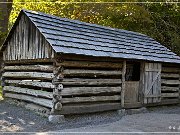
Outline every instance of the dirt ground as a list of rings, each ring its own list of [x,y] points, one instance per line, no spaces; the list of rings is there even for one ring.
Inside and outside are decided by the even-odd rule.
[[[59,124],[55,124],[49,123],[46,117],[39,116],[33,112],[22,107],[13,105],[3,101],[0,101],[0,134],[14,133],[17,132],[27,132],[30,134],[43,135],[56,134],[54,133],[69,134],[83,134],[79,132],[85,132],[89,134],[113,134],[120,133],[128,134],[132,133],[137,134],[146,134],[142,132],[172,132],[169,134],[180,134],[180,106],[167,106],[156,108],[148,108],[148,112],[139,114],[127,115],[122,117],[115,112],[111,112],[99,114],[88,115],[78,116],[79,115],[74,116],[70,116],[66,117],[66,122]],[[39,133],[41,132],[47,132],[45,133]],[[36,132],[38,133],[31,133]],[[23,133],[26,134],[28,133]]]

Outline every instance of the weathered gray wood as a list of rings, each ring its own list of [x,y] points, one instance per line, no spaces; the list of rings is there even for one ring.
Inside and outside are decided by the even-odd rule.
[[[31,79],[29,78],[41,79],[45,79],[50,80],[54,77],[53,73],[49,73],[35,72],[5,72],[3,75],[3,77],[18,78],[27,78]]]
[[[21,70],[26,71],[38,71],[36,70],[41,71],[53,72],[53,66],[51,65],[22,65],[20,66],[5,66],[4,69],[5,70],[17,71]]]
[[[96,58],[93,56],[78,55],[74,54],[58,54],[60,55],[56,55],[58,56],[56,57],[58,61],[74,60],[77,61],[75,60],[88,61],[93,61],[97,62],[101,61],[105,62],[109,61],[107,62],[113,62],[122,63],[123,61],[123,59],[108,57],[96,57]]]
[[[122,84],[121,97],[121,106],[124,107],[125,101],[125,81],[126,67],[126,62],[124,59],[123,63],[122,74]]]
[[[54,87],[54,85],[50,82],[43,82],[35,80],[31,81],[25,80],[5,80],[5,83],[12,84],[22,85],[27,86],[25,85],[30,86],[32,86],[44,88],[49,88],[53,89]]]
[[[116,95],[112,96],[98,96],[84,97],[80,97],[66,98],[62,98],[62,103],[73,103],[88,102],[95,102],[110,101],[119,101],[120,99],[120,95]]]
[[[171,85],[179,85],[180,83],[180,81],[178,80],[168,80],[162,79],[162,83],[161,81],[162,84]]]
[[[180,104],[179,99],[164,99],[162,98],[161,102],[155,103],[150,103],[145,105],[148,106],[155,106],[166,105],[170,105],[173,104],[171,105],[175,104],[179,104],[179,102]]]
[[[8,56],[7,59],[3,59],[6,60],[11,60],[32,59],[47,58],[51,58],[49,57],[54,55],[50,54],[52,55],[48,55],[47,51],[49,46],[51,47],[46,41],[45,43],[45,38],[42,38],[43,36],[35,26],[25,15],[22,15],[19,22],[12,35],[12,38],[9,39],[7,48],[8,48],[6,52]],[[44,44],[42,44],[44,51],[39,50],[38,47],[39,43],[42,39]],[[39,51],[41,51],[42,55],[39,55]],[[41,40],[40,39],[41,36]],[[47,45],[44,45],[45,44]]]
[[[10,86],[4,86],[3,89],[3,91],[6,91],[18,93],[26,94],[38,97],[45,97],[51,99],[52,99],[53,95],[52,96],[52,92],[48,92],[40,90],[37,90],[25,88]]]
[[[48,117],[50,113],[50,109],[45,107],[43,107],[39,105],[31,103],[29,103],[25,105],[25,108],[36,112],[37,113],[42,116]]]
[[[100,103],[102,104],[98,103],[100,104],[88,104],[72,105],[63,105],[63,107],[61,111],[60,111],[56,113],[63,114],[76,114],[87,113],[100,112],[112,110],[117,110],[121,109],[121,107],[120,103]]]
[[[179,73],[180,72],[180,68],[168,67],[162,67],[162,72],[176,73]]]
[[[139,88],[139,95],[138,93],[139,99],[142,105],[144,104],[144,99],[145,101],[144,97],[144,93],[145,89],[144,91],[145,87],[145,66],[144,68],[145,64],[146,63],[142,62],[140,64],[140,75]]]
[[[104,62],[100,62],[84,61],[65,61],[61,63],[56,63],[57,66],[71,67],[82,68],[96,68],[94,69],[100,68],[115,69],[121,69],[122,67],[122,63],[116,63]]]
[[[174,87],[162,86],[161,89],[161,91],[170,91],[174,92],[175,91],[179,91],[179,87]]]
[[[170,97],[179,97],[179,93],[177,92],[175,93],[161,93],[161,95],[163,98],[167,97],[165,98]]]
[[[102,85],[106,86],[121,85],[121,79],[67,79],[65,77],[61,83],[64,85],[73,85],[80,86],[89,85],[87,86],[92,85],[104,86]]]
[[[121,75],[121,71],[120,70],[118,71],[109,71],[95,70],[86,70],[72,69],[66,69],[65,71],[64,69],[63,75],[66,76],[90,76],[94,77],[99,76],[120,76]]]
[[[29,59],[25,60],[23,59],[19,60],[15,60],[11,61],[13,60],[7,60],[3,62],[6,64],[31,64],[38,63],[36,64],[45,63],[49,62],[49,63],[53,62],[53,59],[46,59],[42,58],[40,59]]]
[[[139,85],[139,81],[126,81],[125,84],[125,92],[124,101],[125,103],[134,104],[138,102],[138,95]]]
[[[83,95],[96,94],[107,93],[105,94],[112,93],[120,93],[121,91],[121,87],[73,87],[69,88],[63,88],[63,90],[61,92],[62,96],[73,95]]]
[[[48,108],[52,108],[52,100],[40,98],[38,97],[39,98],[35,97],[21,94],[19,94],[5,93],[5,97],[7,97],[21,100],[28,101],[33,103],[38,104],[42,106],[44,106]]]
[[[162,73],[161,76],[161,78],[179,78],[180,76],[179,74],[166,73]]]
[[[151,63],[147,62],[146,64],[145,62],[145,71],[144,75],[145,73],[144,81],[145,79],[144,83],[145,81],[144,90],[144,103],[146,104],[160,102],[161,100],[160,96],[161,94],[161,63]]]

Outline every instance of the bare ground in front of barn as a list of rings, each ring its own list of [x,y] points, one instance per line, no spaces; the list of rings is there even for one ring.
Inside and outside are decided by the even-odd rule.
[[[59,124],[53,124],[48,122],[48,119],[37,114],[20,106],[17,106],[1,100],[0,103],[0,132],[3,133],[11,132],[9,133],[18,132],[73,132],[180,132],[180,106],[167,106],[155,108],[149,108],[147,113],[143,113],[130,115],[122,116],[124,117],[119,116],[116,112],[110,112],[106,113],[89,115],[75,116],[71,116],[67,117],[66,122]],[[50,134],[52,133],[45,133]],[[108,134],[114,134],[110,133]],[[171,128],[173,129],[168,129]]]

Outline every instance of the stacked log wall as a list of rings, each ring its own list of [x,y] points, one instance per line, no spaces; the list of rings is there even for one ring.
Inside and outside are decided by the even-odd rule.
[[[5,98],[10,98],[15,99],[29,103],[35,107],[40,109],[36,111],[43,111],[40,113],[45,113],[43,114],[49,113],[52,107],[52,99],[54,86],[52,83],[52,79],[54,78],[53,69],[53,62],[48,61],[44,62],[36,62],[36,60],[32,61],[28,63],[28,59],[25,63],[21,62],[13,61],[14,62],[5,63],[3,69],[3,76],[2,74],[3,80],[3,93]]]
[[[112,110],[117,110],[121,108],[121,97],[122,75],[122,68],[123,62],[115,62],[93,61],[78,60],[80,61],[73,60],[66,60],[62,61],[56,62],[55,78],[54,83],[56,86],[56,90],[55,88],[53,97],[57,97],[59,93],[59,97],[54,100],[56,100],[54,106],[55,112],[59,114],[72,114],[87,113]]]
[[[164,64],[166,63],[162,64],[161,81],[161,104],[173,104],[180,103],[180,70],[179,65],[171,64]]]

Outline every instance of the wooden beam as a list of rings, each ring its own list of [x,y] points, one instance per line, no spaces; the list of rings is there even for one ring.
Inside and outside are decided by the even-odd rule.
[[[3,91],[6,91],[18,93],[26,94],[38,97],[45,97],[51,99],[52,99],[53,95],[52,92],[43,91],[41,90],[37,90],[25,88],[10,86],[4,86],[3,89]]]
[[[162,72],[175,73],[179,73],[180,72],[180,68],[175,68],[171,67],[173,68],[169,67],[162,67]]]
[[[125,96],[124,98],[125,94],[125,81],[126,67],[126,62],[124,59],[123,63],[122,74],[122,84],[121,97],[121,106],[124,107],[125,105],[124,106],[125,102],[124,100]]]
[[[18,78],[25,78],[29,79],[33,78],[38,79],[42,79],[53,80],[51,79],[55,76],[54,75],[53,73],[49,73],[35,72],[5,72],[3,75],[3,77]]]
[[[5,97],[7,97],[17,99],[26,101],[34,103],[48,108],[52,108],[52,100],[40,98],[35,97],[21,94],[15,94],[9,93],[5,93]]]
[[[121,109],[121,107],[120,103],[101,103],[97,104],[87,104],[71,105],[63,105],[63,107],[61,111],[57,112],[59,114],[77,114],[88,113],[101,112],[105,111],[116,110]]]
[[[96,70],[86,70],[72,69],[66,69],[63,71],[63,75],[66,76],[90,76],[94,77],[99,76],[120,76],[122,74],[120,70],[118,71],[110,71],[106,70],[108,71]]]
[[[43,82],[35,80],[31,81],[26,80],[28,81],[24,80],[5,80],[5,83],[11,84],[22,85],[27,86],[25,85],[30,86],[31,86],[43,88],[48,88],[53,89],[54,87],[54,85],[50,82]]]
[[[165,98],[172,97],[179,97],[180,96],[178,92],[176,93],[161,93],[161,97]]]
[[[99,94],[106,93],[104,94],[113,93],[120,93],[121,91],[121,87],[72,87],[70,88],[63,88],[63,90],[61,92],[62,96],[73,95],[84,95],[95,94]]]
[[[162,73],[161,76],[161,78],[179,78],[180,76],[179,74],[166,73]]]
[[[113,69],[121,69],[122,67],[122,63],[105,62],[100,62],[84,61],[65,61],[61,63],[56,63],[56,65],[65,67],[69,67],[84,68],[93,68],[97,69],[98,68]]]
[[[23,65],[19,66],[6,66],[5,65],[4,70],[19,71],[23,71],[21,70],[26,71],[42,71],[53,72],[53,66],[51,65]]]
[[[120,99],[120,95],[116,95],[112,96],[98,96],[84,97],[80,97],[66,98],[62,98],[62,103],[73,103],[88,102],[95,102],[110,101],[119,101]]]
[[[64,78],[62,82],[59,82],[63,84],[63,85],[67,85],[82,86],[86,85],[90,86],[93,85],[104,86],[108,86],[121,85],[121,79],[68,79]]]
[[[161,91],[170,91],[174,92],[175,91],[179,91],[179,87],[171,87],[165,86],[161,86]]]
[[[20,59],[22,60],[7,60],[6,59],[5,64],[27,64],[38,63],[36,64],[43,63],[49,63],[53,62],[53,59],[25,59],[27,60]]]
[[[179,99],[162,99],[161,102],[157,103],[150,103],[145,105],[148,106],[155,106],[166,105],[179,104],[179,102],[180,104]]]
[[[57,56],[57,60],[60,59],[61,61],[61,59],[65,60],[69,60],[82,61],[96,61],[97,62],[99,61],[108,62],[106,61],[111,62],[118,62],[119,63],[123,61],[122,59],[109,57],[102,57],[88,56],[83,55],[71,54],[61,54]]]
[[[50,109],[45,107],[43,107],[39,105],[33,103],[29,103],[25,105],[25,108],[29,110],[31,110],[37,113],[42,116],[48,117],[50,113]]]
[[[161,79],[162,83],[161,81],[162,84],[171,85],[179,85],[180,83],[180,81],[178,80],[169,80]]]

